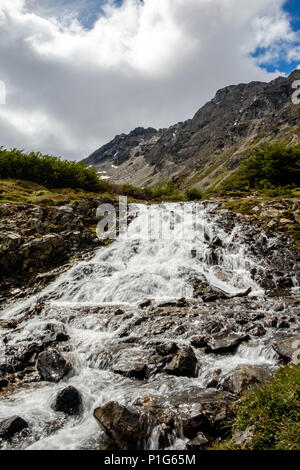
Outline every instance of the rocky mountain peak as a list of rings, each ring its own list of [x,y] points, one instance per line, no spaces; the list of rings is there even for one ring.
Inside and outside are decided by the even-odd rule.
[[[153,128],[146,129],[138,127],[128,134],[117,135],[112,141],[96,150],[85,162],[96,167],[106,178],[115,183],[129,183],[144,186],[172,180],[182,186],[208,188],[219,183],[237,167],[242,159],[246,156],[249,149],[256,145],[261,145],[269,141],[277,141],[282,140],[288,143],[298,143],[300,138],[299,120],[300,114],[300,106],[292,104],[293,82],[300,79],[300,70],[296,70],[287,77],[279,77],[269,83],[255,81],[245,84],[231,85],[219,90],[213,99],[198,110],[192,119],[174,125],[166,129],[157,130]]]

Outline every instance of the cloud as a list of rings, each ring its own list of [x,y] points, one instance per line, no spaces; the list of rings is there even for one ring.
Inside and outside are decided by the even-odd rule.
[[[258,66],[263,58],[250,56],[259,48],[264,48],[264,61],[269,53],[270,61],[282,48],[296,40],[288,17],[282,10],[284,0],[254,0],[246,3],[239,0],[146,0],[126,0],[118,8],[112,0],[101,5],[102,13],[89,30],[79,19],[84,15],[83,5],[93,0],[74,1],[72,10],[50,7],[50,2],[45,2],[43,10],[37,8],[40,2],[20,0],[0,0],[0,79],[6,83],[7,105],[0,105],[0,145],[22,147],[60,155],[66,158],[81,159],[119,133],[127,132],[138,125],[164,127],[190,117],[220,88],[229,84],[254,80],[269,80],[278,74],[270,74]],[[297,54],[296,46],[293,53]]]

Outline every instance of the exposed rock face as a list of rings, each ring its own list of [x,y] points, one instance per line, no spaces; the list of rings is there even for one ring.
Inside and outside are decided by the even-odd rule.
[[[199,433],[196,438],[187,442],[186,446],[187,450],[196,452],[197,451],[203,450],[208,446],[209,442],[209,441],[205,436],[203,433]]]
[[[4,439],[8,440],[21,431],[26,428],[28,428],[28,424],[25,420],[20,417],[16,416],[13,416],[0,422],[0,439]]]
[[[51,382],[57,382],[59,381],[72,370],[72,366],[57,350],[53,349],[49,349],[39,354],[37,364],[37,369],[42,379],[43,380]]]
[[[85,162],[107,172],[111,182],[136,184],[140,186],[155,184],[163,178],[170,179],[177,183],[184,181],[188,185],[209,186],[218,175],[235,169],[246,154],[251,145],[258,145],[267,141],[283,140],[295,143],[299,143],[299,128],[298,107],[293,105],[291,97],[293,92],[292,85],[293,81],[300,78],[300,71],[295,71],[287,78],[280,77],[269,83],[254,82],[227,87],[218,91],[214,99],[201,108],[192,119],[161,130],[137,128],[128,135],[122,134],[93,153]]]
[[[266,382],[272,377],[272,373],[268,370],[260,366],[248,365],[240,365],[235,369],[227,374],[221,383],[223,389],[235,394],[241,394],[246,392],[252,389],[256,386],[262,384]]]
[[[68,415],[77,415],[81,413],[82,407],[82,398],[80,393],[74,386],[69,386],[65,388],[60,392],[59,392],[55,400],[53,407],[55,411],[62,412]]]
[[[300,357],[300,335],[298,335],[280,341],[280,340],[275,341],[272,346],[274,350],[278,353],[280,357],[285,363],[289,363],[290,362],[294,359],[298,359],[296,358],[298,350],[299,354]]]
[[[104,429],[108,436],[112,439],[119,450],[131,450],[142,449],[146,441],[149,437],[149,424],[147,416],[133,408],[123,406],[116,402],[110,402],[94,410],[94,416]]]
[[[100,203],[106,202],[102,197],[89,200],[83,200],[67,206],[57,207],[35,206],[15,204],[0,203],[0,289],[4,291],[10,287],[29,285],[35,281],[41,285],[48,283],[54,279],[60,273],[54,269],[64,264],[74,255],[91,251],[102,244],[90,227],[97,224],[96,209]],[[40,274],[48,271],[45,276]]]

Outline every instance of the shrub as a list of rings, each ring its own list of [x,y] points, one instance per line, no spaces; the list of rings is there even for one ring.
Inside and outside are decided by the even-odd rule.
[[[250,155],[242,162],[240,168],[229,178],[225,182],[220,189],[225,191],[234,189],[239,190],[245,190],[255,188],[272,192],[275,188],[295,185],[299,185],[300,167],[300,145],[292,146],[288,146],[283,143],[278,143],[274,144],[267,144],[262,147],[254,149]],[[285,191],[281,188],[281,192]]]
[[[192,188],[185,191],[185,196],[188,201],[190,201],[201,200],[203,197],[203,195],[201,191],[196,188]]]
[[[56,157],[48,155],[43,155],[38,152],[25,153],[24,151],[15,149],[9,150],[0,147],[0,179],[6,179],[11,178],[31,181],[42,185],[49,188],[80,188],[87,191],[102,191],[107,187],[107,183],[99,179],[95,168],[91,168],[82,163],[70,161],[64,161]]]

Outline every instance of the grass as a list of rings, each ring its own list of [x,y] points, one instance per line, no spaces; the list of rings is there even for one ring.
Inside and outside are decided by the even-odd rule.
[[[232,435],[238,431],[244,431],[251,426],[253,429],[253,437],[246,447],[250,450],[300,450],[300,364],[296,365],[290,365],[280,369],[269,383],[248,394],[243,398],[231,426],[232,430]],[[216,444],[212,449],[219,450],[240,449],[231,439],[220,444]]]
[[[79,189],[69,189],[65,188],[55,189],[50,189],[38,184],[32,182],[13,179],[6,179],[4,180],[0,180],[0,202],[5,203],[31,204],[36,205],[57,206],[75,202],[81,199],[87,199],[102,196],[102,194],[90,192]],[[114,198],[113,194],[107,193],[102,193],[107,198]]]

